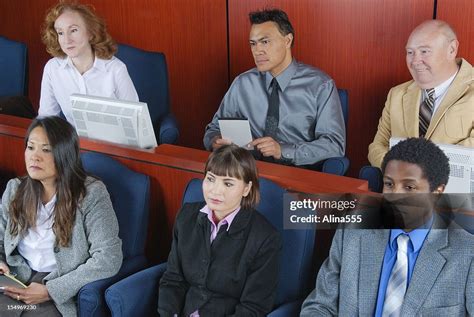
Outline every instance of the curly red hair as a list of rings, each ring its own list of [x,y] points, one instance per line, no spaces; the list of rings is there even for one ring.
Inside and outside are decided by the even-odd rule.
[[[91,36],[90,44],[95,55],[96,56],[103,59],[111,59],[117,50],[116,43],[108,33],[103,19],[96,15],[95,10],[92,6],[78,3],[78,2],[61,1],[49,9],[46,14],[42,32],[42,40],[46,47],[48,53],[55,57],[65,57],[66,55],[62,50],[58,41],[58,35],[54,26],[55,22],[60,15],[66,11],[76,11],[84,20],[88,31]]]

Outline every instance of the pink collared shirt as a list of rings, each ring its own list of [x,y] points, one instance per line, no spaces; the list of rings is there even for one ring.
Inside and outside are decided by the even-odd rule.
[[[232,222],[237,214],[240,210],[240,206],[235,210],[224,218],[216,225],[213,218],[213,212],[206,204],[200,211],[201,212],[206,213],[208,218],[211,223],[211,229],[210,242],[212,243],[213,241],[216,237],[218,232],[222,225],[227,224],[227,231],[228,231],[230,227]]]

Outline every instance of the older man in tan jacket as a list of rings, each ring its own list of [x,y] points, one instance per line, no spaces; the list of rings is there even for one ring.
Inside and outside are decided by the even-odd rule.
[[[405,138],[422,136],[436,143],[453,144],[474,147],[474,68],[464,59],[456,59],[459,44],[455,32],[447,23],[439,20],[430,20],[422,23],[411,33],[406,46],[406,58],[408,69],[414,79],[395,87],[390,90],[373,142],[369,146],[368,159],[373,166],[380,167],[382,161],[389,148],[389,141],[391,137]]]

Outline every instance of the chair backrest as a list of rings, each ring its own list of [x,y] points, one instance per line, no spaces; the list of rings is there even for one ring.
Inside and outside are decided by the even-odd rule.
[[[345,124],[346,132],[348,128],[348,119],[349,111],[348,106],[349,108],[348,101],[348,91],[344,89],[338,89],[338,92],[340,100],[342,110]]]
[[[336,157],[330,158],[322,162],[323,163],[319,162],[307,168],[315,170],[320,170],[325,173],[333,174],[343,176],[345,175],[349,167],[350,163],[349,159],[345,156],[341,157]],[[348,114],[349,116],[348,94],[347,90],[343,89],[338,89],[338,93],[340,100],[341,108],[344,120],[345,127],[346,131],[346,136],[348,129]]]
[[[143,174],[132,171],[120,162],[104,154],[93,152],[83,152],[81,156],[82,163],[87,173],[97,177],[104,183],[111,197],[111,199],[119,224],[119,235],[122,240],[122,248],[125,259],[140,255],[144,255],[149,209],[149,190],[150,184],[149,177]]]
[[[169,94],[168,73],[166,59],[164,54],[159,52],[152,52],[143,50],[124,44],[118,44],[118,50],[115,56],[125,63],[127,69],[136,89],[141,102],[146,102],[150,113],[151,119],[155,127],[155,133],[157,133],[157,125],[164,116],[169,113]]]
[[[368,186],[371,191],[381,193],[383,189],[383,176],[381,170],[377,167],[367,165],[362,167],[359,172],[359,179],[367,180],[368,182]]]
[[[283,249],[281,254],[280,265],[279,282],[275,304],[275,308],[285,303],[305,297],[313,286],[312,271],[312,260],[315,238],[315,229],[304,229],[292,230],[283,228],[283,197],[286,191],[275,183],[264,178],[259,178],[261,199],[259,204],[256,209],[280,232],[283,242]],[[203,201],[202,186],[202,180],[198,179],[193,179],[188,183],[183,196],[183,203]]]
[[[28,68],[27,47],[24,43],[13,41],[0,36],[0,97],[9,96],[22,96],[27,95],[27,72]]]

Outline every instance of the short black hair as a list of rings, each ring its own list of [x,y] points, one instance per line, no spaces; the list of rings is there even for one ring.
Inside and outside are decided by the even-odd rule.
[[[289,20],[288,16],[283,10],[277,9],[262,9],[264,10],[254,11],[249,13],[249,17],[251,25],[257,24],[261,24],[267,22],[272,22],[276,23],[281,34],[284,36],[291,33],[293,36],[292,44],[292,48],[294,44],[294,35],[295,37],[293,26]]]
[[[449,159],[441,149],[432,142],[423,138],[409,138],[400,142],[391,148],[385,156],[383,160],[381,168],[383,174],[388,163],[393,160],[397,160],[418,165],[421,169],[424,177],[428,180],[430,187],[430,191],[434,191],[438,186],[447,184],[448,182],[450,170]]]

